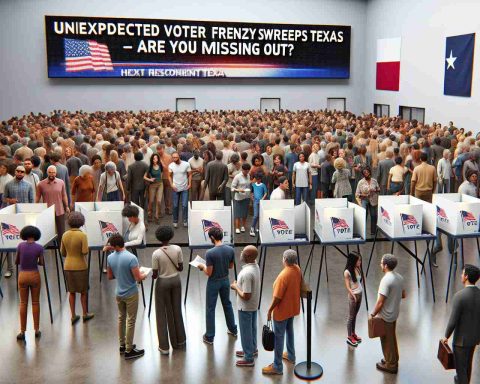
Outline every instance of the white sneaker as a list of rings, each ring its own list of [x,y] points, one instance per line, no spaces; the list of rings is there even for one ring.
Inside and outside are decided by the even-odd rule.
[[[12,275],[12,271],[9,271],[9,270],[5,272],[4,277],[6,278],[10,278]]]
[[[184,227],[188,227],[188,223],[186,222],[184,222],[183,225]]]
[[[241,234],[240,229],[236,228],[235,232],[236,234],[240,234],[240,232]]]
[[[255,237],[256,236],[254,228],[251,228],[250,231],[250,236]]]
[[[163,350],[159,347],[158,349],[162,355],[169,355],[169,350]]]
[[[178,223],[173,223],[173,227],[176,228],[178,227]]]
[[[245,227],[242,226],[240,230],[241,232],[245,232]]]

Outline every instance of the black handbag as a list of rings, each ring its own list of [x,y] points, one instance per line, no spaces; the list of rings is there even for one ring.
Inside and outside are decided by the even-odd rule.
[[[262,344],[265,350],[268,351],[273,351],[274,349],[275,339],[275,335],[272,329],[271,321],[268,321],[266,325],[263,326],[262,337]]]

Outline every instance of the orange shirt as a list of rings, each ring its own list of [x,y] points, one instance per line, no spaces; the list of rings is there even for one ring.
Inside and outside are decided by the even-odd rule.
[[[274,283],[273,288],[273,296],[281,300],[279,304],[273,309],[273,319],[276,321],[282,321],[300,314],[300,294],[302,275],[300,268],[296,265],[286,266],[280,273]]]

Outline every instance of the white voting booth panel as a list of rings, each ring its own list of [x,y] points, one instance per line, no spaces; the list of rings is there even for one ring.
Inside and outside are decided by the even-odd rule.
[[[109,237],[116,233],[125,234],[129,224],[128,219],[122,217],[121,212],[125,205],[122,201],[114,202],[79,202],[75,204],[75,210],[81,212],[85,217],[85,225],[82,229],[87,235],[89,247],[103,247],[107,242]],[[139,216],[140,220],[144,220],[144,210],[132,202],[131,205],[136,206],[139,210]]]
[[[223,201],[194,201],[189,204],[188,221],[188,227],[189,245],[194,247],[211,246],[211,242],[208,236],[208,232],[210,228],[217,227],[223,231],[223,244],[233,244],[232,221],[232,206],[224,206]]]
[[[262,244],[300,242],[309,242],[311,230],[310,215],[310,209],[306,203],[295,206],[293,200],[260,200],[260,206],[259,227],[260,237]]]
[[[455,193],[451,193],[447,194],[433,194],[433,204],[436,209],[436,215],[438,227],[453,235],[462,235],[480,232],[479,224],[480,222],[480,199],[468,195]]]
[[[315,199],[315,231],[320,236],[322,241],[334,241],[351,240],[355,238],[366,239],[366,213],[365,209],[353,203],[348,202],[347,198],[335,198],[331,199]]]
[[[15,249],[22,240],[20,238],[20,232],[25,226],[30,225],[37,227],[41,233],[41,237],[38,242],[41,246],[45,246],[56,236],[55,215],[55,210],[53,205],[49,209],[46,204],[18,204],[8,206],[0,210],[0,234],[1,240],[0,249]]]
[[[378,218],[377,223],[380,228],[391,237],[395,238],[419,236],[425,231],[431,234],[436,234],[436,229],[435,210],[433,204],[428,203],[409,195],[400,195],[398,196],[379,196],[378,209]]]

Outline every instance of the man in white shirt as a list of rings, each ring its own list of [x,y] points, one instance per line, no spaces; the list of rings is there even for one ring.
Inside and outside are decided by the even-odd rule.
[[[289,189],[288,178],[284,176],[283,176],[278,179],[279,185],[276,189],[274,189],[270,197],[270,200],[282,200],[286,198],[286,191]]]
[[[244,248],[240,256],[241,261],[245,263],[242,267],[242,269],[238,276],[238,280],[231,283],[231,289],[237,293],[237,303],[242,351],[236,351],[236,357],[242,358],[235,363],[239,367],[249,367],[254,366],[254,356],[258,355],[257,342],[257,312],[260,295],[260,270],[256,260],[258,253],[257,247],[250,245]]]
[[[183,223],[184,227],[188,227],[188,192],[191,187],[192,173],[190,163],[180,160],[179,153],[175,152],[172,155],[172,163],[169,164],[169,182],[172,187],[173,207],[173,225],[176,229],[178,225],[179,209],[179,204],[181,199]]]
[[[373,318],[379,314],[384,323],[386,334],[381,338],[381,342],[384,358],[381,362],[376,364],[377,369],[386,372],[394,374],[398,373],[398,363],[399,359],[398,346],[396,336],[396,324],[399,314],[401,300],[407,297],[404,287],[404,280],[402,276],[394,271],[398,263],[397,258],[391,254],[385,254],[382,258],[380,265],[384,274],[385,274],[380,283],[376,305],[370,316]]]

